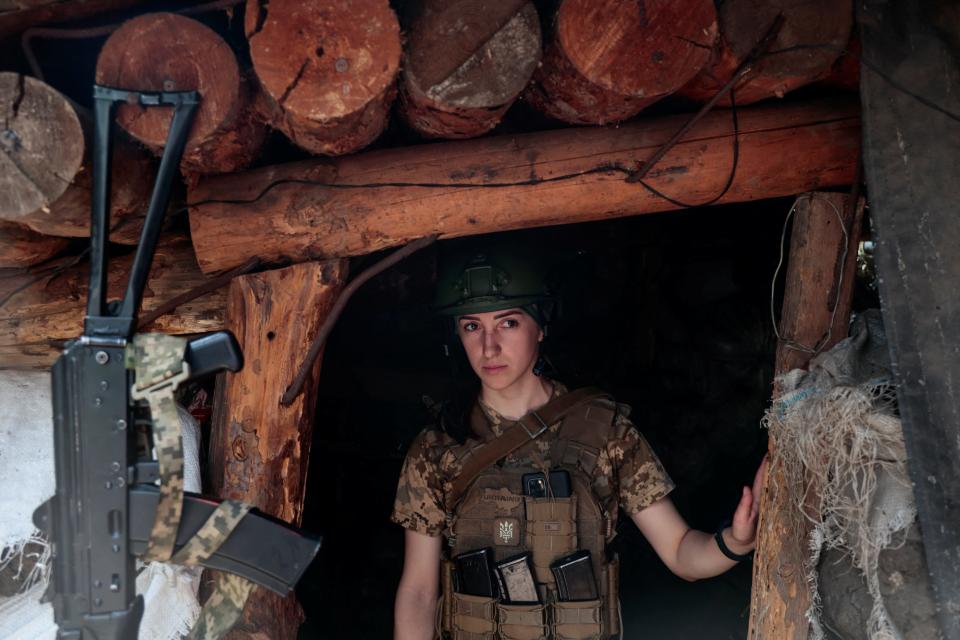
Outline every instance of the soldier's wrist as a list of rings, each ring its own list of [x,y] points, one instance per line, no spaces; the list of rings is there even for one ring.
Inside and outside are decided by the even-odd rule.
[[[751,541],[745,543],[737,540],[733,535],[732,528],[728,522],[724,522],[717,530],[714,537],[721,552],[728,558],[736,562],[740,562],[751,558],[755,547],[755,542]]]

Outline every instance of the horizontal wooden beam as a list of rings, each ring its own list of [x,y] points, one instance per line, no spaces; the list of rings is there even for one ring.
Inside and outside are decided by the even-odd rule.
[[[530,227],[590,221],[681,208],[640,184],[627,181],[625,171],[636,169],[681,127],[689,115],[647,119],[619,127],[568,129],[375,151],[331,160],[309,160],[205,179],[189,191],[191,233],[201,270],[208,273],[234,268],[256,255],[268,262],[301,261],[366,254],[433,233],[445,238]],[[719,194],[730,175],[735,138],[740,149],[734,181],[718,203],[739,202],[783,196],[852,182],[860,146],[859,106],[850,99],[769,105],[739,110],[739,134],[735,137],[730,111],[716,111],[705,116],[650,172],[645,182],[665,195],[691,203],[707,202]]]

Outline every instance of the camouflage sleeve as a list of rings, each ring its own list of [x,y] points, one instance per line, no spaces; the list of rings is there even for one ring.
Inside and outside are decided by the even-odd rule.
[[[618,479],[620,504],[628,516],[640,511],[656,501],[667,496],[676,486],[645,439],[627,417],[618,417],[615,437],[608,444],[607,449]]]
[[[420,433],[408,450],[401,472],[392,513],[390,519],[404,528],[431,536],[441,536],[446,523],[446,514],[443,503],[443,479],[440,467],[440,460],[443,453],[446,436],[435,430],[427,429]]]

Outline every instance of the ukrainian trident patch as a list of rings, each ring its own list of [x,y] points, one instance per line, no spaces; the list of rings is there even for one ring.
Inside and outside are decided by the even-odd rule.
[[[519,544],[519,520],[515,518],[497,518],[494,522],[494,533],[495,543],[500,546],[515,546]]]

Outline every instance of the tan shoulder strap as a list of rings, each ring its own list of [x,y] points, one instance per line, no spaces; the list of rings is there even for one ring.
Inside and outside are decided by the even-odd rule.
[[[459,474],[452,479],[448,505],[456,505],[472,482],[478,475],[501,459],[525,444],[534,440],[547,431],[550,426],[560,420],[575,408],[591,401],[609,395],[596,388],[586,387],[562,395],[552,400],[537,410],[529,413],[504,429],[501,435],[477,447],[465,463]]]

